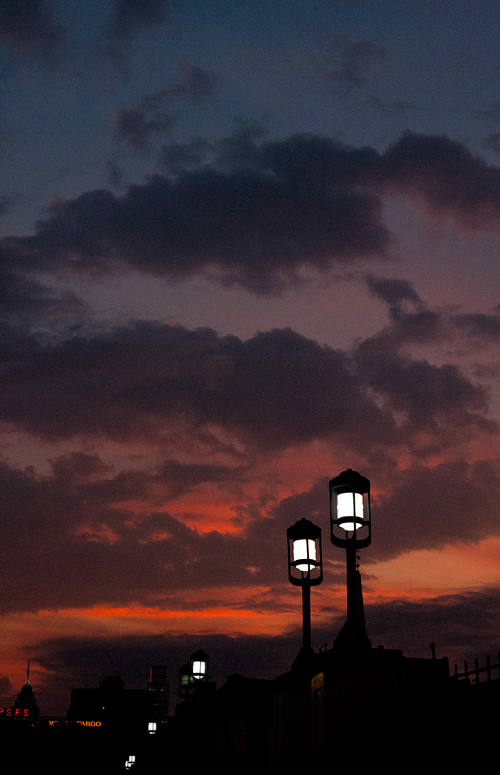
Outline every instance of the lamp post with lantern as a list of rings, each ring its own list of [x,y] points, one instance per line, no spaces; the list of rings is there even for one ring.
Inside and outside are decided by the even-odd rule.
[[[330,509],[331,541],[335,545],[346,549],[347,593],[347,619],[333,645],[338,648],[371,648],[371,643],[367,635],[364,615],[361,580],[356,560],[358,550],[368,546],[371,542],[370,481],[351,469],[347,469],[330,481]]]
[[[311,625],[310,588],[321,583],[323,579],[321,539],[321,529],[308,520],[303,518],[287,529],[289,581],[294,585],[301,586],[302,590],[303,632],[303,645],[293,665],[294,669],[307,666],[315,655],[311,643]]]
[[[200,683],[207,683],[209,680],[208,668],[209,662],[209,657],[201,648],[190,655],[190,661],[182,666],[179,670],[179,696],[185,698],[194,693],[196,685]]]

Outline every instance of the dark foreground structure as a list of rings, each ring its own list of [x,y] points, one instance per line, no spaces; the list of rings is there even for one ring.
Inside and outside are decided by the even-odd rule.
[[[449,677],[447,658],[405,658],[401,651],[380,648],[349,651],[336,647],[318,652],[307,670],[297,667],[271,681],[231,675],[218,691],[214,682],[201,680],[165,724],[164,705],[155,709],[151,691],[125,690],[119,678],[106,679],[97,690],[73,690],[71,710],[66,718],[33,720],[17,700],[18,715],[5,716],[0,722],[0,742],[4,764],[15,763],[21,773],[36,773],[46,769],[53,773],[118,773],[128,769],[135,773],[190,775],[201,773],[228,775],[267,775],[309,772],[355,775],[369,773],[460,773],[491,770],[491,762],[497,760],[497,731],[500,720],[500,691],[499,666],[488,664],[487,668]],[[37,711],[32,690],[21,692],[35,715]],[[149,728],[155,711],[158,719],[154,732]]]
[[[317,654],[309,671],[294,670],[271,681],[260,681],[233,674],[217,692],[213,683],[198,686],[194,695],[178,706],[170,724],[169,771],[176,774],[206,772],[228,775],[262,773],[266,775],[310,772],[352,775],[387,773],[468,773],[491,769],[491,763],[498,761],[497,744],[500,716],[500,678],[478,683],[472,673],[469,679],[449,677],[447,658],[407,658],[398,650],[379,648],[360,651],[335,648]],[[494,672],[498,675],[500,668],[495,664]]]

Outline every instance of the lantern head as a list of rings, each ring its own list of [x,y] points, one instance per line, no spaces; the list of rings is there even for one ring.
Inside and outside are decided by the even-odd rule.
[[[338,546],[345,546],[354,543],[357,548],[367,547],[371,541],[370,488],[369,480],[351,469],[347,469],[330,481],[330,501],[331,541]]]
[[[322,569],[321,529],[308,520],[303,518],[287,529],[289,579],[292,584],[301,586],[306,585],[312,586],[320,584],[323,578]]]
[[[191,673],[194,682],[204,681],[208,681],[208,655],[203,650],[199,649],[190,656]]]

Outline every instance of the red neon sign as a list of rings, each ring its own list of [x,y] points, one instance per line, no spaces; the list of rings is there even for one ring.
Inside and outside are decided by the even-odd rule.
[[[15,710],[10,708],[0,708],[0,715],[5,713],[5,717],[22,717],[26,718],[28,715],[28,708],[23,709],[17,708]]]

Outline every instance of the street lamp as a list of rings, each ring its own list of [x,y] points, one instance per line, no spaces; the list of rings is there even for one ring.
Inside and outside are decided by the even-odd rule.
[[[191,664],[187,663],[179,668],[179,684],[178,693],[180,697],[185,698],[189,696],[194,690],[194,681],[192,673]]]
[[[306,667],[314,656],[314,652],[311,645],[310,587],[321,583],[323,579],[322,564],[321,529],[305,518],[303,518],[287,529],[288,549],[288,562],[289,580],[293,585],[302,586],[303,630],[303,645],[293,665],[294,669]]]
[[[194,682],[208,681],[208,655],[201,649],[196,650],[190,657],[191,672]]]
[[[199,649],[191,655],[189,663],[184,664],[179,670],[179,696],[185,698],[194,692],[196,684],[208,682],[209,678],[208,671],[209,657],[202,649]]]
[[[371,541],[370,481],[351,469],[347,469],[330,481],[330,509],[331,541],[335,546],[346,548],[347,592],[347,619],[335,641],[335,647],[348,648],[371,648],[371,643],[367,635],[364,615],[361,580],[356,560],[357,551],[369,545]]]

